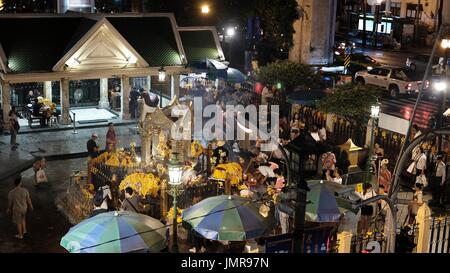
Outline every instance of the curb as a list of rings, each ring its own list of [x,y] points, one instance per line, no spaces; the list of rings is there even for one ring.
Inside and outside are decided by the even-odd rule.
[[[73,127],[57,127],[53,128],[40,128],[34,129],[31,131],[26,131],[18,132],[18,135],[30,134],[44,132],[66,131],[73,130]],[[78,130],[87,129],[98,128],[107,127],[108,122],[104,124],[97,124],[89,125],[78,127],[75,128]],[[136,123],[136,121],[130,121],[128,122],[118,123],[114,123],[115,127],[132,125]]]
[[[2,182],[11,178],[33,167],[34,160],[29,160],[18,166],[16,168],[10,169],[7,172],[0,174],[0,182]],[[44,157],[46,161],[51,162],[49,161],[65,160],[70,159],[87,158],[89,153],[85,152],[77,152],[79,153],[74,153],[55,155],[47,155],[49,156],[42,155],[38,155]],[[136,149],[137,153],[141,151],[141,146],[137,146]],[[103,149],[102,153],[105,152]],[[32,156],[36,157],[35,155]]]

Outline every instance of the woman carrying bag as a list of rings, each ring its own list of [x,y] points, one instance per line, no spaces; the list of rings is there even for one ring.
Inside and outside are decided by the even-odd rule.
[[[35,186],[39,186],[39,184],[48,182],[48,179],[44,170],[46,167],[46,160],[42,157],[37,157],[36,160],[33,165],[33,169],[35,173]]]

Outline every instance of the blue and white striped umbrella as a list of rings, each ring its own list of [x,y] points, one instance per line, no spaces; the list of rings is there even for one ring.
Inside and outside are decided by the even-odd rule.
[[[151,217],[145,215],[132,212],[122,211],[115,211],[100,214],[85,220],[70,229],[68,233],[62,238],[60,244],[71,253],[117,253],[140,252],[158,252],[167,247],[166,233],[166,229],[161,222]]]
[[[183,211],[182,217],[184,222],[188,223],[194,230],[205,238],[213,240],[236,241],[243,241],[248,239],[260,237],[271,231],[274,222],[273,214],[269,213],[267,217],[262,216],[259,211],[261,204],[250,199],[244,198],[237,196],[222,195],[206,199]]]

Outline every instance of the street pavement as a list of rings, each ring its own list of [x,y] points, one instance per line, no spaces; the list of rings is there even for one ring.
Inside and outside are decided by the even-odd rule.
[[[101,150],[105,148],[107,127],[77,129],[77,134],[73,134],[73,130],[51,131],[32,133],[20,134],[16,137],[19,145],[17,150],[13,151],[9,148],[10,137],[5,135],[0,137],[0,183],[4,182],[9,177],[30,168],[36,156],[42,156],[50,160],[78,157],[87,157],[86,143],[90,138],[92,133],[97,133],[99,136],[98,142]],[[116,126],[116,134],[119,141],[118,146],[127,148],[132,141],[136,142],[137,146],[140,147],[140,140],[135,125],[125,125],[121,126]]]
[[[66,190],[63,186],[65,182],[69,180],[73,170],[85,169],[87,159],[83,158],[76,159],[53,161],[49,162],[46,171],[49,181],[48,185],[42,185],[38,188],[34,186],[34,171],[30,169],[22,173],[23,185],[29,192],[35,211],[27,213],[27,225],[29,237],[22,240],[13,238],[17,231],[15,226],[12,221],[11,215],[6,215],[8,193],[14,186],[11,180],[6,183],[2,183],[0,189],[0,223],[0,253],[11,252],[28,252],[49,253],[66,252],[59,244],[62,236],[70,229],[71,225],[61,213],[57,209],[55,203],[55,199],[57,195]]]
[[[410,51],[394,50],[389,50],[373,49],[369,48],[359,49],[363,54],[368,55],[380,63],[387,66],[404,67],[406,64],[406,60],[409,56],[413,56],[419,54],[431,54],[432,47],[428,48],[415,49]]]

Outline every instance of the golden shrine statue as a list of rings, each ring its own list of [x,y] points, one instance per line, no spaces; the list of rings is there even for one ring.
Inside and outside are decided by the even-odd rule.
[[[165,137],[164,133],[161,131],[160,130],[159,137],[159,142],[157,146],[158,155],[157,155],[160,159],[164,160],[168,158],[168,157],[171,153],[171,149],[168,146]]]

